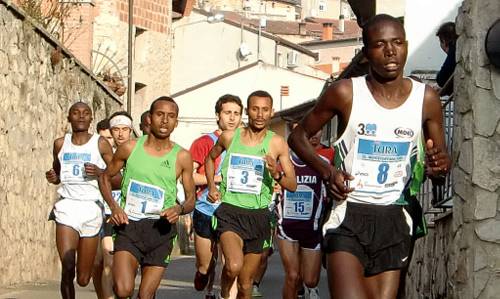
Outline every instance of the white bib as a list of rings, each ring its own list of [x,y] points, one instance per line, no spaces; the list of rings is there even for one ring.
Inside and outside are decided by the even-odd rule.
[[[369,195],[374,198],[382,197],[390,193],[400,193],[403,186],[400,185],[404,183],[400,178],[405,174],[405,168],[407,164],[408,153],[410,148],[410,141],[378,141],[362,138],[356,138],[354,146],[354,154],[352,172],[355,178],[351,183],[351,187],[354,187],[357,192],[361,192]]]
[[[310,220],[313,210],[314,190],[307,186],[303,185],[299,185],[295,192],[285,191],[283,210],[283,218],[287,219],[302,220]]]
[[[229,159],[229,163],[227,173],[227,191],[239,193],[256,194],[257,196],[261,192],[265,163],[263,158],[256,156],[231,153]]]
[[[149,218],[155,219],[159,219],[164,203],[164,190],[156,186],[131,179],[129,183],[126,200],[125,208],[124,210],[126,214],[134,218],[141,219]]]
[[[63,182],[71,184],[72,183],[84,183],[86,175],[85,174],[84,163],[91,162],[91,153],[66,152],[62,154],[60,178]]]
[[[112,197],[115,202],[118,203],[120,202],[121,194],[121,190],[112,190]],[[104,200],[105,214],[106,215],[111,215],[112,213],[112,212],[107,203]]]

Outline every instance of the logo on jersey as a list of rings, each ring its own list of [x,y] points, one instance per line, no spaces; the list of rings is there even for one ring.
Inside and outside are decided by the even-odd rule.
[[[358,125],[358,129],[357,133],[360,135],[371,136],[376,136],[377,126],[376,124],[372,124],[368,123],[367,124],[361,123],[359,124]]]
[[[167,168],[170,168],[170,165],[168,160],[163,160],[165,161],[162,161],[160,165]]]
[[[399,127],[395,129],[394,132],[397,137],[404,138],[412,138],[414,135],[414,133],[412,129],[408,128]]]

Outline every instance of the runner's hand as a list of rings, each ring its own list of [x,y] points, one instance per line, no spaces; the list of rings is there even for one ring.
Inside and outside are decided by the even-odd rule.
[[[273,157],[268,154],[265,156],[266,167],[273,178],[277,177],[276,176],[279,172],[277,165],[277,161]]]
[[[220,191],[216,188],[215,187],[213,188],[209,187],[209,190],[208,197],[207,197],[210,202],[215,203],[220,201],[221,197]]]
[[[49,183],[55,184],[59,184],[60,182],[59,176],[56,173],[54,169],[51,169],[45,173],[46,178]]]
[[[160,216],[165,218],[172,224],[177,222],[181,213],[182,209],[179,204],[169,208],[165,210],[160,213]]]
[[[100,175],[101,171],[101,169],[94,164],[90,163],[84,163],[85,172],[86,176],[91,177],[96,177]]]
[[[112,209],[112,214],[110,218],[109,218],[114,225],[118,226],[124,224],[129,224],[128,217],[121,207],[117,206],[116,207]]]
[[[430,138],[426,143],[426,172],[428,176],[433,177],[444,177],[448,173],[450,162],[448,155],[440,149],[435,147],[433,142]]]
[[[325,185],[328,198],[332,198],[337,201],[344,200],[347,198],[348,193],[352,192],[355,189],[349,187],[349,182],[355,178],[352,175],[344,171],[333,169],[335,168],[331,167],[329,177],[324,179],[324,183]]]

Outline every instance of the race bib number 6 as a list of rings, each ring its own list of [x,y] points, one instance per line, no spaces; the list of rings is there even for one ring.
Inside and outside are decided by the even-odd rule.
[[[227,190],[231,192],[254,194],[260,194],[261,190],[265,164],[263,158],[256,156],[237,154],[231,154],[229,158],[229,165],[227,173],[228,180],[227,181]]]

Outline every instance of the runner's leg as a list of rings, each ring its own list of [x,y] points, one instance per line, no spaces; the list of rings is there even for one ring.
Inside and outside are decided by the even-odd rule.
[[[297,292],[301,281],[300,268],[300,250],[299,243],[281,239],[278,239],[278,243],[280,255],[283,265],[285,273],[285,282],[283,286],[282,293],[282,298],[287,299],[295,299],[297,296]]]
[[[80,238],[78,246],[77,255],[77,283],[81,286],[87,286],[90,281],[92,274],[94,263],[95,257],[100,239],[99,235],[94,237],[86,237]]]
[[[390,271],[386,271],[376,275],[365,278],[367,287],[371,298],[378,299],[391,299],[396,298],[399,284],[400,270],[392,270]]]
[[[367,299],[369,298],[366,287],[364,275],[364,270],[362,265],[356,256],[348,252],[342,251],[336,251],[327,255],[327,268],[330,296],[330,298],[341,299],[349,299],[353,298],[360,299]]]
[[[75,299],[75,291],[73,282],[75,277],[76,257],[76,253],[79,241],[79,235],[75,230],[67,226],[60,224],[56,224],[56,243],[62,267],[61,272],[61,277],[60,290],[63,299]]]
[[[114,299],[113,288],[113,280],[112,273],[113,257],[112,253],[114,249],[113,246],[113,240],[111,236],[107,236],[102,239],[103,266],[102,277],[102,291],[104,299]]]
[[[138,299],[153,299],[159,286],[166,269],[165,267],[155,266],[143,266],[141,272],[142,276],[140,285]]]
[[[221,296],[224,298],[228,298],[231,287],[238,276],[243,266],[244,261],[243,250],[243,241],[235,232],[227,231],[221,234],[220,240],[220,244],[225,261],[221,276]]]
[[[238,294],[237,299],[250,299],[252,296],[252,288],[255,275],[259,267],[261,260],[262,254],[250,253],[244,254],[243,265],[240,271],[238,277]]]
[[[135,279],[137,271],[139,264],[136,258],[130,252],[126,251],[119,251],[114,253],[113,261],[112,274],[114,282],[114,287],[115,293],[118,298],[124,298],[131,297],[133,294],[135,283]]]
[[[305,248],[301,248],[301,255],[300,260],[301,264],[300,269],[301,267],[302,280],[306,287],[313,288],[317,287],[319,280],[321,268],[321,251],[319,250],[309,249]]]

